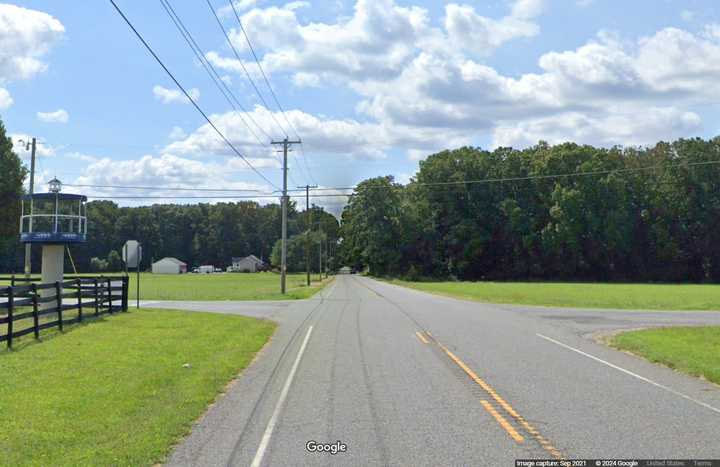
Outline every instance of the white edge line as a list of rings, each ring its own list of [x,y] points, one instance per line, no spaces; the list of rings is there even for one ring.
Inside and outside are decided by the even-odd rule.
[[[308,331],[300,348],[297,356],[283,387],[281,393],[271,417],[265,430],[254,458],[250,467],[259,467],[261,463],[273,432],[283,405],[288,394],[290,386],[293,380],[298,367],[305,350],[314,326],[309,326]]]
[[[572,351],[594,360],[638,379],[652,385],[706,408],[720,414],[720,409],[717,408],[661,384],[644,377],[625,369],[587,353],[551,338],[537,333],[536,336]]]

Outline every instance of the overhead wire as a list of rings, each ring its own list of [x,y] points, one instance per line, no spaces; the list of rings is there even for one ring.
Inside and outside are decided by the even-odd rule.
[[[225,37],[227,42],[234,54],[245,74],[262,103],[280,129],[284,136],[288,137],[288,135],[284,128],[277,119],[267,103],[261,92],[259,90],[255,82],[252,78],[237,50],[231,40],[217,13],[209,0],[205,0],[208,6],[222,32]]]
[[[233,109],[238,112],[238,106],[245,115],[238,113],[240,119],[261,146],[267,147],[268,143],[261,140],[255,132],[245,120],[246,118],[270,140],[270,136],[252,117],[219,74],[211,62],[205,57],[204,52],[168,0],[159,0],[168,15],[194,54],[218,89],[228,102]]]
[[[318,184],[310,169],[302,140],[296,128],[289,119],[285,110],[279,100],[269,80],[257,55],[250,39],[240,17],[233,0],[228,0],[235,17],[248,46],[267,87],[271,94],[277,107],[281,113],[285,121],[292,130],[299,141],[301,141],[300,146],[304,168],[309,180],[316,185]],[[298,166],[297,161],[298,157],[294,157]]]
[[[279,100],[267,76],[257,55],[250,39],[240,17],[233,0],[228,0],[237,22],[260,72],[273,98],[276,105],[285,121],[292,130],[299,141],[301,141],[300,146],[304,168],[309,180],[317,186],[317,182],[310,169],[303,145],[303,140],[300,136],[296,128],[289,119],[285,110]],[[295,158],[297,163],[297,156]]]
[[[276,189],[280,188],[252,165],[249,161],[227,138],[218,128],[175,77],[158,56],[124,13],[119,7],[114,0],[109,0],[112,5],[142,43],[148,51],[183,93],[186,97],[214,130],[233,151],[238,156],[258,175]]]
[[[266,193],[265,191],[253,189],[241,189],[221,188],[217,189],[213,188],[202,188],[180,187],[172,187],[156,186],[152,187],[144,186],[110,185],[82,184],[65,184],[64,182],[63,186],[72,187],[85,187],[98,188],[121,189],[148,190],[165,191],[197,191],[201,192],[205,191],[210,192],[249,192]]]
[[[233,0],[228,0],[231,7],[250,50],[265,82],[278,108],[289,126],[293,131],[295,135],[299,140],[301,139],[296,129],[287,116],[285,111],[267,77],[246,31],[236,8]]]

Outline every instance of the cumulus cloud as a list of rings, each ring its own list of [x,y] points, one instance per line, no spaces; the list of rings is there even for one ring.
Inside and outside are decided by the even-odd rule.
[[[0,110],[3,110],[9,108],[13,103],[14,102],[9,92],[4,88],[0,88]]]
[[[0,83],[9,81],[29,79],[38,73],[45,71],[48,66],[42,60],[52,46],[62,38],[65,30],[61,22],[50,15],[42,12],[8,4],[0,4],[0,59]]]
[[[635,146],[650,145],[662,140],[668,141],[680,137],[696,134],[702,127],[701,119],[697,114],[680,110],[672,107],[660,108],[651,108],[628,111],[620,109],[599,115],[590,115],[574,112],[551,117],[537,119],[510,125],[501,125],[494,129],[493,146],[510,146],[518,148],[530,146],[541,140],[554,144],[570,141],[580,144],[588,144],[600,146],[626,145]]]
[[[238,172],[246,169],[233,162],[228,164],[215,162],[205,162],[167,154],[161,155],[146,155],[138,159],[128,160],[115,160],[108,158],[94,159],[85,169],[82,175],[75,180],[75,184],[158,187],[139,193],[148,196],[182,196],[175,192],[163,190],[163,187],[178,187],[216,188],[220,187],[238,190],[253,190],[266,191],[271,187],[260,184],[236,181]],[[128,195],[127,190],[120,191],[113,189],[93,189],[92,194],[96,196]]]
[[[67,123],[69,119],[69,113],[63,109],[59,109],[51,112],[38,112],[37,115],[38,119],[44,122],[53,123]]]
[[[439,149],[446,144],[468,144],[471,140],[464,132],[447,131],[440,140],[432,129],[377,123],[368,123],[350,119],[334,119],[312,115],[298,110],[289,110],[284,114],[303,138],[305,149],[310,153],[369,160],[386,159],[391,148],[398,147],[428,151]],[[274,148],[267,147],[267,141],[261,138],[259,142],[253,133],[259,134],[258,128],[274,129],[275,120],[282,121],[283,117],[280,113],[275,114],[258,105],[252,112],[229,112],[211,116],[212,121],[242,154],[254,158],[255,162],[278,166]],[[167,145],[162,152],[189,157],[232,156],[233,152],[209,125],[204,124],[184,138]]]
[[[176,103],[190,103],[185,95],[179,90],[166,88],[160,85],[153,86],[153,93],[156,99],[165,104]],[[188,90],[189,96],[196,102],[200,97],[200,92],[196,87]]]
[[[539,15],[542,10],[543,4],[542,0],[519,0],[515,4],[510,15],[498,20],[479,15],[472,6],[466,5],[448,4],[446,8],[445,27],[451,43],[455,47],[459,49],[465,49],[482,54],[488,54],[503,44],[514,39],[524,37],[532,37],[538,34],[540,28],[530,20]]]

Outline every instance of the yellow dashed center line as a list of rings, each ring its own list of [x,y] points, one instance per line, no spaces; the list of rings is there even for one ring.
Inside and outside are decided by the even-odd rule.
[[[477,384],[495,400],[500,407],[501,407],[517,421],[549,454],[558,459],[564,459],[563,454],[547,440],[540,435],[539,431],[530,424],[507,402],[488,384],[483,380],[470,368],[452,352],[433,337],[435,342],[448,356],[455,363]],[[521,442],[522,438],[512,426],[499,414],[495,415],[492,411],[496,411],[489,402],[482,400],[481,403],[496,419],[501,426],[517,441]],[[508,429],[508,427],[516,433],[521,439],[518,441]],[[426,332],[427,335],[432,337],[430,333]]]
[[[419,340],[425,344],[429,344],[429,342],[426,337],[422,333],[418,331],[416,334]]]
[[[483,406],[496,420],[508,433],[516,442],[521,443],[524,439],[506,419],[500,414],[499,414],[491,404],[485,400],[480,401]]]

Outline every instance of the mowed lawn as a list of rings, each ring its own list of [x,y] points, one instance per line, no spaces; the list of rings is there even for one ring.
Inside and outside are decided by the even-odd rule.
[[[560,307],[625,309],[648,310],[720,310],[720,285],[660,284],[565,283],[438,282],[413,282],[394,280],[390,283],[420,290],[459,298],[491,303]]]
[[[183,301],[244,300],[269,300],[302,299],[310,297],[322,288],[327,282],[319,283],[317,274],[312,277],[317,282],[311,282],[311,287],[306,287],[306,274],[287,274],[287,295],[280,294],[280,275],[272,272],[261,273],[233,273],[172,275],[143,273],[140,278],[140,297],[144,300],[179,300]],[[136,298],[136,275],[130,273],[130,298]]]
[[[249,364],[274,331],[274,323],[239,316],[149,309],[142,309],[74,327],[43,342],[26,344],[13,351],[0,350],[2,428],[0,434],[0,465],[48,465],[59,466],[104,465],[135,466],[152,465],[163,460],[172,445],[188,433],[193,423],[234,377]]]
[[[653,362],[662,364],[694,376],[699,376],[720,385],[720,327],[714,327],[681,327],[650,329],[623,333],[616,336],[611,340],[611,345],[622,350],[628,351],[644,357]]]

